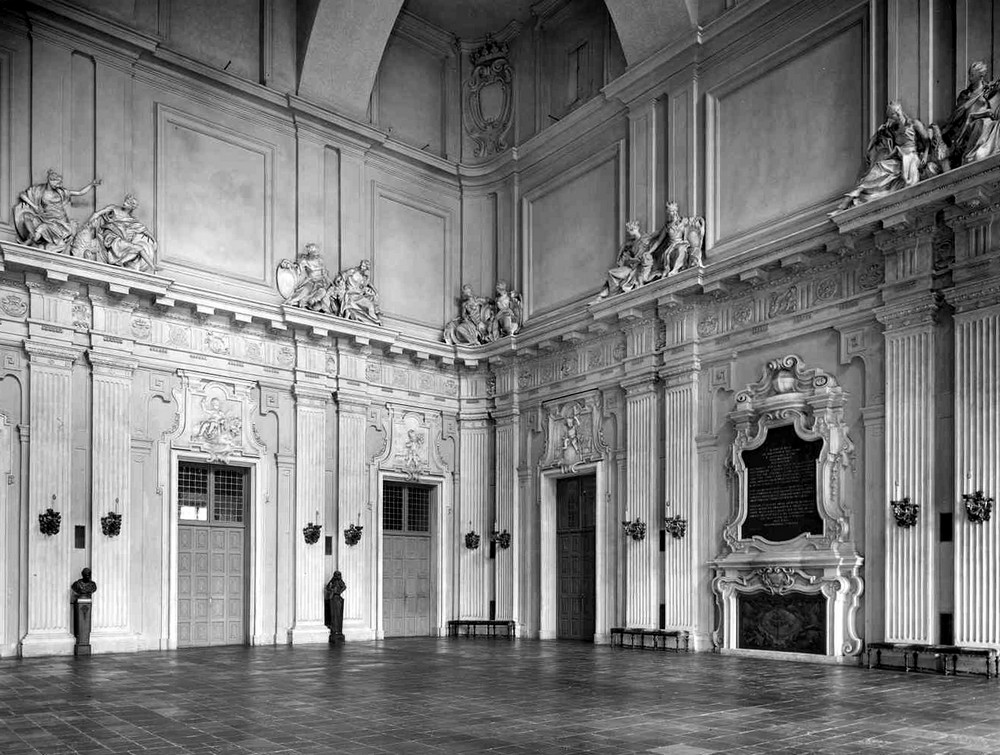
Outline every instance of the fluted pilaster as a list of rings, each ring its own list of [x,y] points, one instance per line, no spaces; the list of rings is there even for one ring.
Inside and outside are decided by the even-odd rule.
[[[89,356],[92,367],[92,448],[91,563],[95,578],[100,580],[100,592],[95,598],[93,607],[92,644],[95,651],[127,651],[136,649],[137,639],[130,625],[131,585],[131,531],[136,510],[131,502],[131,411],[132,377],[137,363],[118,356],[104,355],[91,352]],[[112,511],[122,514],[122,526],[118,536],[103,535],[101,518]]]
[[[664,598],[666,627],[693,631],[697,624],[697,609],[699,596],[696,546],[700,536],[696,505],[699,498],[699,485],[697,448],[696,441],[698,372],[687,372],[668,378],[664,399],[665,439],[664,493],[667,504],[665,515],[682,517],[687,522],[688,532],[681,538],[674,538],[667,533],[664,556]]]
[[[294,644],[326,641],[328,634],[324,624],[324,550],[322,536],[317,543],[306,544],[302,530],[311,522],[325,525],[321,535],[330,534],[324,517],[327,397],[324,392],[296,387],[296,464],[294,541],[295,545],[295,617],[289,640]]]
[[[899,494],[919,504],[919,520],[915,527],[904,528],[895,526],[888,503],[885,507],[885,633],[887,642],[933,642],[937,633],[936,562],[937,529],[935,501],[937,352],[935,329],[936,300],[930,295],[883,308],[876,314],[886,326],[885,339],[886,388],[885,421],[886,432],[885,489],[895,497],[895,483],[899,482]]]
[[[339,442],[338,455],[338,494],[339,516],[338,530],[332,533],[339,541],[339,568],[349,586],[345,594],[344,632],[350,640],[353,633],[357,637],[370,637],[374,631],[375,615],[374,601],[376,580],[381,578],[381,565],[375,563],[376,545],[381,539],[381,524],[376,518],[376,513],[367,506],[381,495],[380,491],[369,491],[368,470],[365,455],[365,443],[368,405],[341,397],[338,403]],[[362,539],[358,544],[351,546],[345,544],[343,530],[351,523],[363,525]]]
[[[1000,307],[994,307],[956,315],[955,386],[955,428],[956,442],[954,543],[955,549],[955,642],[964,645],[995,645],[1000,643],[1000,528],[996,509],[989,522],[976,523],[969,520],[961,495],[981,489],[989,496],[1000,499],[1000,337]]]
[[[637,517],[647,524],[647,537],[641,541],[629,541],[625,544],[626,556],[626,624],[632,627],[656,628],[658,621],[659,593],[658,558],[658,535],[663,508],[657,497],[657,467],[659,462],[657,450],[659,417],[655,383],[650,378],[626,386],[626,459],[627,494],[625,519],[633,520]]]
[[[72,546],[71,506],[72,430],[72,366],[80,351],[69,346],[27,341],[25,345],[30,361],[30,416],[31,440],[28,488],[28,631],[22,642],[22,656],[71,653],[74,642],[71,632],[70,595],[69,584],[77,577],[70,574],[70,550]],[[62,515],[60,532],[54,535],[45,535],[40,531],[38,516],[50,507]]]
[[[460,505],[458,521],[463,534],[469,526],[483,536],[483,546],[475,550],[466,549],[460,542],[460,556],[459,560],[460,580],[459,610],[461,618],[488,618],[493,589],[488,537],[493,525],[492,508],[490,498],[491,431],[485,418],[463,418],[460,423],[460,455],[459,497]]]
[[[518,468],[519,416],[515,413],[498,418],[496,428],[496,494],[495,517],[499,531],[506,529],[512,533],[512,547],[506,550],[497,549],[495,563],[495,586],[496,614],[498,619],[514,619],[516,580],[515,566],[522,551],[524,532],[518,528],[518,503],[520,499]]]

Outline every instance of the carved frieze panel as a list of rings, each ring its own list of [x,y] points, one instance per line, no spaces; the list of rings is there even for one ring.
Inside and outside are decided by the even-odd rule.
[[[543,404],[542,411],[545,446],[539,463],[542,468],[558,467],[564,471],[574,471],[579,464],[603,458],[609,451],[602,428],[602,404],[599,392],[592,392],[570,400]]]

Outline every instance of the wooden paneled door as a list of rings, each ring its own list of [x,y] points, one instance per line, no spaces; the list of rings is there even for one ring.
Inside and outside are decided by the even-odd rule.
[[[383,626],[385,637],[414,636],[428,636],[431,632],[432,539],[430,502],[431,487],[386,482],[383,489]]]
[[[595,582],[596,510],[596,476],[589,475],[557,480],[557,547],[558,569],[558,637],[593,641],[595,625],[596,586]]]
[[[178,471],[178,647],[242,644],[246,643],[246,577],[247,571],[246,526],[248,507],[248,470],[242,468],[190,463],[180,463]]]

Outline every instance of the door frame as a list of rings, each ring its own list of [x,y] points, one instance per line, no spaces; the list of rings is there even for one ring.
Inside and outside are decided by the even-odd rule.
[[[263,581],[260,577],[263,572],[264,547],[262,542],[264,506],[262,502],[266,500],[266,467],[260,459],[239,457],[226,462],[211,458],[208,453],[171,449],[169,487],[164,498],[168,501],[169,545],[164,552],[166,564],[165,574],[168,584],[165,592],[168,596],[166,608],[167,624],[167,649],[176,649],[178,645],[178,558],[179,538],[178,479],[179,463],[186,462],[228,466],[249,469],[249,493],[247,505],[251,512],[245,523],[247,534],[245,539],[247,571],[245,582],[245,645],[274,644],[274,632],[266,634],[262,625],[263,613],[259,608],[264,605]]]
[[[448,609],[452,592],[448,589],[452,563],[451,554],[447,544],[453,541],[452,492],[451,476],[429,475],[408,476],[398,472],[378,470],[376,477],[377,491],[375,517],[375,552],[373,556],[375,563],[375,577],[372,592],[376,639],[385,639],[383,592],[384,564],[383,497],[384,482],[390,482],[430,487],[430,523],[431,527],[430,570],[431,574],[430,617],[430,636],[445,636],[447,632]]]
[[[596,645],[610,643],[610,630],[615,605],[617,578],[617,550],[613,536],[617,531],[613,525],[613,507],[604,505],[609,495],[606,462],[598,461],[578,465],[573,471],[556,468],[541,471],[539,480],[540,494],[540,569],[539,580],[540,608],[539,639],[558,639],[558,553],[556,480],[593,474],[596,478],[595,511],[595,629],[593,640]]]

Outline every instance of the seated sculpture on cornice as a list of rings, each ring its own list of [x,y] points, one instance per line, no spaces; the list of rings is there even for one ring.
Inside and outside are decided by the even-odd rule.
[[[138,206],[138,201],[134,195],[128,193],[120,206],[110,205],[96,212],[79,228],[70,245],[71,255],[144,272],[155,272],[157,243],[145,225],[133,217],[132,213]]]
[[[933,143],[932,134],[921,121],[909,117],[898,101],[889,102],[886,113],[886,121],[877,128],[868,145],[866,168],[856,187],[845,195],[837,210],[844,210],[865,203],[919,182],[927,165],[927,158]]]
[[[944,140],[948,144],[955,166],[964,165],[1000,153],[1000,104],[995,109],[991,102],[1000,92],[1000,79],[987,82],[987,64],[981,60],[970,65],[968,73],[968,86],[959,94],[952,114],[941,130]]]
[[[96,179],[79,190],[72,190],[64,188],[62,176],[56,170],[48,169],[46,183],[32,185],[20,193],[18,202],[13,209],[14,224],[20,241],[27,245],[62,254],[67,250],[78,230],[77,222],[69,218],[67,210],[74,197],[85,195],[101,184],[101,179]]]
[[[364,259],[356,266],[340,272],[331,280],[316,243],[308,243],[294,260],[282,259],[276,272],[276,285],[285,304],[376,325],[381,325],[381,314],[378,303],[378,293],[370,280],[370,262]]]
[[[460,315],[445,326],[443,336],[445,342],[453,345],[474,346],[485,344],[490,340],[491,326],[493,315],[492,307],[486,297],[476,296],[471,285],[465,283],[462,287],[462,293],[460,305]]]
[[[499,281],[495,286],[496,298],[492,301],[485,297],[476,296],[470,284],[463,284],[459,316],[448,323],[444,328],[443,337],[446,342],[453,345],[468,346],[484,345],[515,334],[520,330],[523,319],[523,307],[521,294],[509,289],[506,281]]]
[[[490,327],[491,340],[496,340],[505,337],[515,335],[520,329],[523,322],[523,304],[521,295],[513,290],[509,290],[506,281],[500,280],[495,287],[494,312]]]
[[[650,243],[650,252],[653,256],[655,268],[652,278],[662,277],[664,270],[667,276],[672,276],[686,268],[703,266],[703,253],[706,224],[704,217],[699,216],[685,217],[680,216],[677,203],[670,201],[666,206],[666,220],[664,225]]]
[[[365,259],[360,261],[359,265],[338,273],[333,285],[334,295],[339,302],[339,315],[347,319],[381,326],[381,314],[378,302],[378,292],[370,281],[370,262]]]
[[[605,284],[598,296],[598,300],[617,294],[634,290],[649,281],[652,275],[653,259],[650,249],[651,236],[642,234],[638,222],[633,220],[625,224],[626,238],[619,251],[615,267],[608,271]]]

